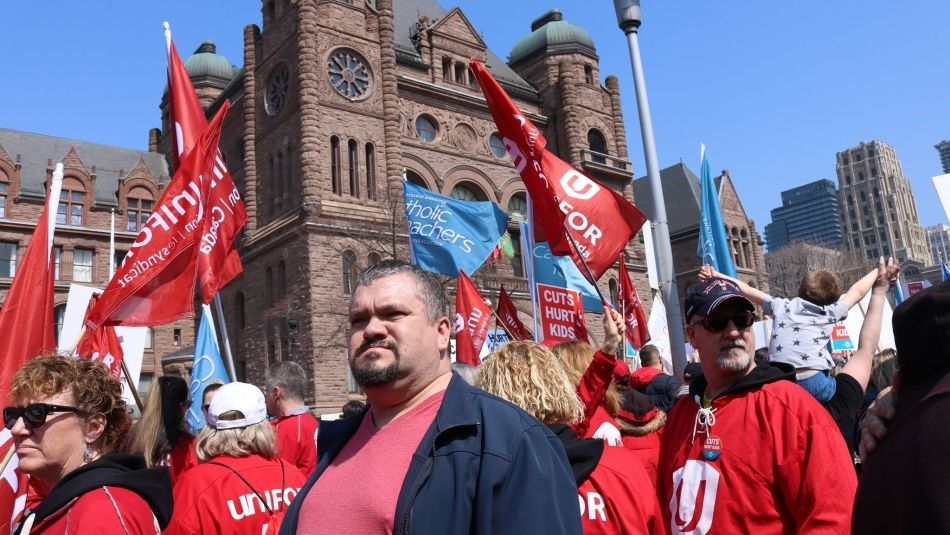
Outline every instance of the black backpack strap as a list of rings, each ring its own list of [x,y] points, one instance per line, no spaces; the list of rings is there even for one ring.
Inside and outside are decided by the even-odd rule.
[[[212,464],[224,467],[229,470],[244,482],[247,487],[259,498],[262,504],[267,510],[269,513],[274,514],[274,512],[267,503],[264,497],[237,471],[231,467],[222,463],[212,461],[208,461],[208,464]],[[283,477],[283,465],[281,465],[282,471],[282,479]]]

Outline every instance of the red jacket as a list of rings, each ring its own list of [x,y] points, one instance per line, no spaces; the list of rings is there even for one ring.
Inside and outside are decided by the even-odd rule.
[[[316,442],[319,423],[306,407],[301,407],[299,412],[275,418],[271,422],[275,430],[280,457],[299,469],[308,478],[316,466]]]
[[[158,523],[146,501],[132,490],[118,487],[101,487],[83,494],[58,513],[32,526],[29,534],[56,535],[74,533],[108,534],[117,533],[127,533],[133,535],[157,535],[162,532]]]
[[[183,432],[169,454],[168,463],[169,472],[173,485],[182,473],[197,465],[198,461],[195,446],[195,437],[188,433]]]
[[[651,367],[641,367],[629,375],[629,383],[632,388],[639,390],[641,390],[647,386],[656,376],[664,373],[662,370]]]
[[[271,518],[257,494],[262,496],[272,511],[286,511],[291,501],[305,481],[305,477],[293,466],[279,458],[267,459],[257,455],[238,457],[221,455],[208,462],[202,463],[182,475],[174,488],[174,511],[171,522],[164,534],[171,535],[212,534],[263,535],[262,530]],[[236,471],[248,481],[243,480],[227,467]],[[228,467],[222,466],[212,463],[221,463]]]
[[[739,533],[780,534],[848,533],[851,525],[851,512],[856,486],[856,479],[849,452],[835,423],[825,409],[803,389],[794,383],[794,369],[765,361],[712,402],[712,416],[700,415],[700,400],[707,383],[701,376],[692,382],[689,397],[675,404],[668,418],[660,456],[658,494],[671,533],[735,534]]]
[[[550,429],[557,435],[565,449],[578,485],[578,497],[584,535],[659,534],[664,532],[661,510],[655,496],[652,483],[635,454],[623,448],[605,446],[603,441],[595,439],[581,439],[567,426],[549,425]]]
[[[584,419],[572,426],[578,435],[584,437],[590,437],[605,420],[604,415],[610,416],[602,406],[602,402],[613,378],[613,373],[617,360],[614,356],[598,350],[594,355],[592,362],[585,371],[577,388],[577,393],[584,405]]]

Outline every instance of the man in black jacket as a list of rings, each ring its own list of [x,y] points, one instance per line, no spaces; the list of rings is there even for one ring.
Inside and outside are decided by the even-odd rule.
[[[364,388],[369,407],[345,421],[323,423],[318,438],[318,466],[296,498],[282,524],[280,533],[516,534],[535,533],[582,533],[574,479],[561,442],[544,425],[513,405],[466,384],[450,370],[448,347],[452,324],[447,317],[444,292],[436,276],[404,262],[387,259],[362,273],[351,299],[349,315],[349,365],[355,379]]]

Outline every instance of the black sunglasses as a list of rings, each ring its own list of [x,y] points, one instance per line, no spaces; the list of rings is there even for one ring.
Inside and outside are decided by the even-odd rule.
[[[708,316],[692,323],[695,324],[700,324],[709,331],[714,332],[720,332],[726,329],[730,320],[740,330],[746,329],[752,326],[756,320],[755,313],[748,311],[744,311],[731,316]]]
[[[63,412],[70,412],[82,414],[81,410],[75,407],[49,404],[43,403],[35,403],[22,407],[8,406],[3,409],[4,426],[9,430],[13,428],[18,420],[22,417],[27,428],[32,430],[43,426],[46,422],[47,417],[50,413]]]

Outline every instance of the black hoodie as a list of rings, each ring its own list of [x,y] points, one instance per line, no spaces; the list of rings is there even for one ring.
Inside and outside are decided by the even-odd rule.
[[[171,518],[173,506],[171,482],[167,468],[147,469],[144,458],[140,455],[117,453],[110,453],[71,472],[58,482],[38,506],[24,514],[24,520],[31,515],[35,515],[34,525],[55,514],[78,497],[91,490],[104,486],[120,487],[133,491],[146,501],[163,529],[167,526]],[[23,524],[23,520],[13,528],[12,535],[18,535]]]
[[[795,368],[790,364],[763,360],[748,373],[742,377],[720,394],[719,396],[751,390],[763,385],[781,380],[789,380],[795,383]],[[691,396],[703,396],[708,383],[703,375],[699,375],[690,382],[689,392]]]
[[[605,442],[601,439],[587,439],[579,438],[569,426],[561,424],[548,424],[547,426],[560,440],[567,454],[577,485],[579,486],[587,479],[597,466],[604,452]]]

